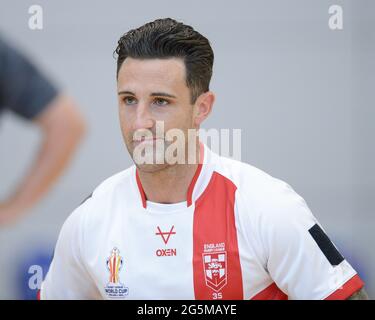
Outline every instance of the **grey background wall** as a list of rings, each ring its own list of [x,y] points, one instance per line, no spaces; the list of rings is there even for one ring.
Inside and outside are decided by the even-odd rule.
[[[191,25],[210,39],[215,53],[214,73],[211,88],[218,95],[214,111],[204,128],[242,128],[242,160],[286,181],[303,197],[335,243],[365,280],[369,294],[375,298],[375,253],[373,248],[375,225],[373,197],[375,189],[374,119],[375,41],[375,1],[300,0],[169,1],[87,1],[37,1],[44,9],[44,30],[34,32],[28,28],[28,8],[35,2],[30,0],[0,0],[0,32],[30,56],[64,90],[76,98],[89,124],[89,132],[68,171],[43,201],[24,219],[15,226],[0,229],[0,299],[14,299],[20,297],[16,283],[19,276],[15,267],[36,247],[52,250],[63,222],[70,213],[103,179],[129,166],[131,162],[123,145],[118,122],[115,89],[115,61],[112,54],[120,35],[130,29],[160,17],[172,17]],[[6,197],[25,172],[39,145],[40,131],[9,113],[0,118],[0,199]],[[338,32],[328,28],[328,9],[333,3],[343,7],[344,28]]]

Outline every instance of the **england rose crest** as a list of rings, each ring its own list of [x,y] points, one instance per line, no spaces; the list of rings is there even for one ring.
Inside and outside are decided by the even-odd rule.
[[[203,259],[206,285],[210,288],[217,292],[221,290],[227,283],[226,252],[217,252],[213,253],[209,253],[203,254]]]

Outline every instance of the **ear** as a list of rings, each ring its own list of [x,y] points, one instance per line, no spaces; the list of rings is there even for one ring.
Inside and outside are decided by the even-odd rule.
[[[201,124],[208,116],[211,113],[215,99],[215,96],[213,92],[209,91],[207,91],[199,96],[196,101],[194,105],[194,119],[193,119],[195,127],[200,127]]]

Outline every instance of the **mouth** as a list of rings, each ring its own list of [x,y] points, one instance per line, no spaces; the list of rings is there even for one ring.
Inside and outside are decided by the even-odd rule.
[[[133,144],[137,145],[142,144],[153,144],[157,142],[155,141],[162,141],[165,139],[153,137],[151,138],[141,137],[138,139],[133,139]]]

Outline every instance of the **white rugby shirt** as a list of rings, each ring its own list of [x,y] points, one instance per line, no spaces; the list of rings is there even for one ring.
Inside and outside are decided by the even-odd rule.
[[[257,299],[345,299],[365,285],[356,272],[337,250],[325,233],[303,199],[286,183],[250,165],[220,156],[201,143],[201,154],[204,158],[203,164],[199,164],[197,171],[189,187],[186,202],[171,204],[159,204],[147,200],[134,165],[106,180],[96,188],[91,197],[82,204],[68,217],[61,230],[50,269],[42,285],[40,299]]]

